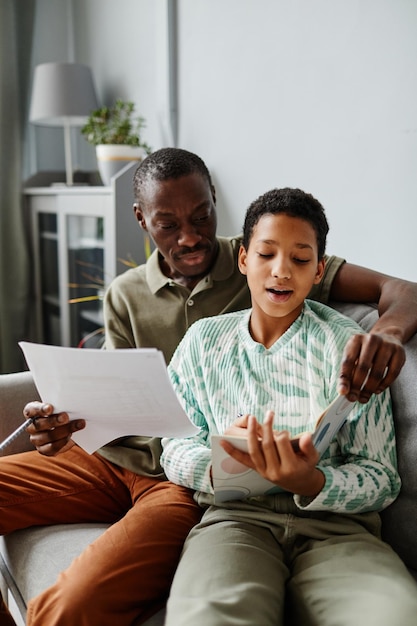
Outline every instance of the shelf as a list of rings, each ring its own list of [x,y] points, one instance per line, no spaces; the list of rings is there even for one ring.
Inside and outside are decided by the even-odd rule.
[[[71,251],[90,249],[94,249],[98,248],[101,249],[105,249],[105,245],[103,239],[87,238],[82,238],[75,242],[71,243],[68,247]]]
[[[56,296],[47,294],[43,294],[42,296],[42,300],[47,304],[54,307],[59,308],[60,306],[59,296],[57,294]]]
[[[54,241],[58,241],[58,234],[55,232],[44,231],[39,233],[40,238],[47,240]]]
[[[103,316],[102,311],[86,311],[84,310],[80,312],[80,317],[94,324],[97,324],[98,327],[102,327],[104,324],[104,320]]]
[[[134,202],[132,178],[138,164],[134,162],[126,165],[113,179],[111,187],[83,185],[68,187],[64,185],[48,186],[53,180],[60,180],[55,172],[40,173],[31,178],[23,192],[28,211],[31,216],[34,281],[35,289],[36,335],[35,342],[77,347],[83,337],[104,325],[101,299],[72,303],[68,301],[97,293],[96,285],[111,279],[127,269],[119,263],[118,259],[136,258],[138,263],[145,262],[145,249],[142,232],[132,211],[127,210]],[[88,179],[92,181],[97,179],[93,176]],[[72,289],[71,284],[78,285]]]

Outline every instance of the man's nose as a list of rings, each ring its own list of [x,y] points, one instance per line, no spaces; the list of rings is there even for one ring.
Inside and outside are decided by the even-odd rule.
[[[182,227],[179,234],[178,240],[178,244],[182,246],[191,247],[195,246],[196,244],[200,242],[202,238],[198,231],[197,227],[191,224],[187,224]]]

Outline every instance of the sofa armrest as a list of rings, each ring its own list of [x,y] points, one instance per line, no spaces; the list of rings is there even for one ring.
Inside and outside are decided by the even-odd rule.
[[[17,427],[21,425],[24,419],[23,414],[23,409],[27,402],[39,399],[39,395],[33,381],[32,374],[28,371],[9,374],[0,374],[0,443],[10,435]],[[9,445],[0,455],[3,456],[34,449],[30,443],[28,434],[24,433]]]

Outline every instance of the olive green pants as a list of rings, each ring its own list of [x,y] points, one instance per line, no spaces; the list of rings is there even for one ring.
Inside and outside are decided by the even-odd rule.
[[[417,623],[417,584],[393,550],[379,539],[379,516],[375,513],[348,516],[331,513],[309,513],[298,510],[288,494],[230,503],[225,507],[210,507],[187,539],[171,590],[166,626],[276,626],[286,623],[296,626],[391,626],[398,624],[409,626]]]

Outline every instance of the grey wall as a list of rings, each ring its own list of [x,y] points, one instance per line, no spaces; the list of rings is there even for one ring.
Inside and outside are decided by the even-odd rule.
[[[178,0],[178,145],[201,154],[212,172],[219,196],[219,233],[228,235],[239,231],[247,205],[259,194],[275,186],[298,186],[316,195],[326,208],[331,228],[327,250],[351,261],[387,273],[417,281],[417,4],[416,0],[187,0]],[[89,64],[93,69],[100,101],[108,104],[118,96],[134,100],[147,121],[145,138],[155,149],[172,143],[169,122],[166,25],[167,0],[38,0],[38,21],[33,63],[57,60],[73,60]],[[74,137],[79,167],[95,166],[94,150],[81,137]],[[49,151],[34,146],[34,167],[48,167]],[[54,24],[60,23],[58,37]]]

